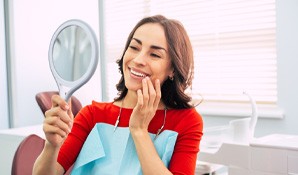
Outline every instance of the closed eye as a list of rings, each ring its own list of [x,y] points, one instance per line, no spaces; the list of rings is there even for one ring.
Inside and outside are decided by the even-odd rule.
[[[128,47],[134,50],[138,50],[138,48],[134,46],[130,46]]]
[[[161,58],[162,57],[156,54],[153,53],[150,55],[157,58]]]

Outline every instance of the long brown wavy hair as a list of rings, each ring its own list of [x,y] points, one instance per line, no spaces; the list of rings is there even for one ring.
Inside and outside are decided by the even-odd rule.
[[[193,73],[194,66],[192,46],[186,31],[183,26],[179,21],[173,19],[169,19],[161,15],[156,15],[154,16],[144,18],[138,22],[131,32],[127,40],[121,59],[117,60],[117,63],[122,76],[121,77],[118,84],[116,86],[119,96],[114,99],[116,101],[122,100],[126,95],[128,90],[125,85],[125,81],[123,73],[123,58],[126,51],[127,50],[135,32],[139,27],[147,23],[157,23],[161,25],[164,29],[167,42],[169,56],[171,60],[171,63],[174,69],[174,76],[172,80],[168,78],[162,85],[161,90],[162,95],[161,99],[167,108],[181,109],[194,107],[190,102],[192,98],[186,94],[185,90],[192,85]]]

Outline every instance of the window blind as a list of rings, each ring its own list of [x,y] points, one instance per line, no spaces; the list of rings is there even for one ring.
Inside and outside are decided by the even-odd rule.
[[[109,96],[113,99],[116,93],[115,85],[121,75],[115,76],[115,71],[118,71],[114,60],[120,58],[127,36],[134,26],[142,17],[150,15],[161,14],[169,18],[173,18],[182,22],[190,37],[193,46],[194,52],[195,65],[193,85],[191,91],[194,100],[200,100],[203,96],[203,103],[199,106],[201,111],[207,111],[204,113],[213,113],[217,115],[221,113],[232,113],[226,111],[235,111],[235,109],[242,109],[238,106],[242,104],[247,106],[249,100],[241,93],[244,91],[248,92],[256,101],[258,105],[270,109],[270,111],[277,106],[277,74],[276,51],[276,41],[275,0],[190,0],[178,1],[166,0],[120,1],[110,0],[105,2],[105,21],[106,47],[108,67],[108,77],[115,77],[114,81],[109,80],[108,85]]]

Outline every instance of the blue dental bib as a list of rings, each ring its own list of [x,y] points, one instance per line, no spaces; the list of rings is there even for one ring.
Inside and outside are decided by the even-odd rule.
[[[78,156],[73,169],[71,173],[73,175],[79,175],[84,174],[93,175],[97,174],[102,175],[142,175],[142,170],[138,158],[135,146],[128,127],[119,127],[114,131],[114,126],[109,124],[101,123],[97,123],[91,131],[88,136]],[[155,134],[149,134],[154,144],[156,151],[166,167],[168,167],[170,161],[172,156],[178,133],[173,131],[168,130],[164,130],[154,141]]]

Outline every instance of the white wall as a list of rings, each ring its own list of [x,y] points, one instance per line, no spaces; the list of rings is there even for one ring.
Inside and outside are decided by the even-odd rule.
[[[65,21],[74,18],[80,19],[90,24],[96,33],[99,41],[99,25],[98,0],[53,0],[49,1],[31,0],[13,0],[9,2],[10,20],[11,60],[12,94],[10,97],[12,100],[12,107],[13,127],[18,127],[22,126],[38,124],[43,121],[43,116],[35,100],[35,94],[41,91],[54,90],[58,89],[50,71],[48,60],[48,48],[52,36],[57,27]],[[77,92],[74,95],[80,99],[83,105],[90,104],[92,99],[97,100],[101,100],[100,68],[99,65],[91,80]]]
[[[298,65],[298,0],[276,0],[277,16],[277,47],[278,77],[278,104],[283,110],[285,115],[283,119],[259,119],[257,123],[255,136],[261,136],[274,133],[298,134]],[[209,117],[204,117],[204,121],[206,127],[210,126],[225,125],[233,118],[219,117],[215,116],[211,117],[207,116]]]

